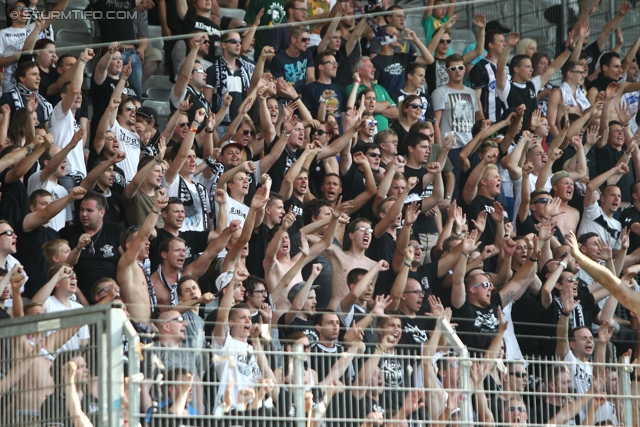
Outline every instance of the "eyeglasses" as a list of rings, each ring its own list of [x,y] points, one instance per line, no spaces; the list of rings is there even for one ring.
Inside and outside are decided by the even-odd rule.
[[[509,375],[513,375],[517,377],[518,378],[524,378],[528,375],[527,374],[526,372],[510,372]]]
[[[574,276],[571,276],[565,279],[562,279],[563,282],[565,280],[571,283],[577,282],[578,280],[578,278]]]
[[[371,233],[374,231],[372,228],[364,227],[366,226],[362,226],[360,227],[359,227],[355,230],[359,231]]]
[[[233,45],[241,43],[242,41],[241,39],[237,39],[233,38],[235,39],[230,39],[225,42],[226,43],[231,44],[235,44]]]
[[[489,289],[489,288],[493,287],[493,284],[489,282],[480,282],[482,283],[477,283],[472,285],[471,287],[476,288],[481,286],[485,288],[485,289]]]
[[[295,8],[291,8],[292,10],[303,11],[307,11],[307,9],[305,8],[297,8],[293,7]]]
[[[408,106],[414,109],[421,109],[424,107],[420,104],[411,104]]]
[[[444,44],[450,44],[452,41],[452,39],[441,39],[440,38],[439,43]]]
[[[407,294],[423,295],[425,294],[424,290],[416,290],[412,291],[406,291],[402,293]]]
[[[526,407],[520,406],[511,406],[506,409],[510,412],[515,412],[526,413],[527,411]]]
[[[181,323],[185,322],[184,318],[182,316],[178,316],[178,317],[173,318],[166,321],[165,323],[169,323],[175,321]]]
[[[331,60],[323,62],[322,61],[321,65],[331,64],[332,65],[338,65],[338,62],[334,60]]]
[[[310,41],[310,38],[308,37],[301,37],[300,40],[301,42],[306,43]]]
[[[178,126],[181,127],[188,127],[189,124],[185,122],[186,123],[179,123]]]
[[[199,74],[205,74],[205,70],[202,68],[196,68],[192,71]]]
[[[464,71],[465,69],[464,65],[459,65],[457,66],[452,66],[448,67],[449,71],[453,72],[458,71]]]
[[[268,294],[268,290],[264,289],[260,290],[254,290],[253,293],[255,294],[257,293],[265,295]]]
[[[245,130],[241,133],[246,136],[247,135],[255,136],[257,134],[252,130]]]
[[[125,240],[129,235],[129,234],[137,232],[140,228],[140,226],[130,226],[126,231],[125,236]]]
[[[424,250],[424,245],[415,243],[413,244],[408,245],[415,248],[420,248],[418,249]]]
[[[0,236],[7,235],[7,236],[11,236],[15,234],[16,233],[12,230],[5,230],[4,232],[0,233]]]
[[[130,105],[128,105],[125,107],[127,111],[135,111],[133,112],[137,111],[137,107]]]
[[[544,204],[548,203],[549,199],[550,198],[541,198],[534,201],[530,203],[533,204],[538,204],[536,203]]]
[[[368,156],[374,158],[380,158],[381,156],[381,154],[379,153],[374,153],[370,152],[365,154]]]
[[[13,10],[18,11],[23,11],[28,9],[27,7],[23,6],[18,6],[13,9]]]

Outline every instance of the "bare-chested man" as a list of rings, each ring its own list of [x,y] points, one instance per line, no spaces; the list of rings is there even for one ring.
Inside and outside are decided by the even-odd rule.
[[[346,238],[343,243],[343,247],[346,251],[335,245],[331,245],[324,253],[330,259],[333,276],[332,285],[332,297],[328,308],[335,310],[338,303],[350,292],[347,282],[347,276],[348,272],[355,268],[362,268],[366,270],[372,269],[377,263],[377,262],[367,257],[365,253],[369,246],[372,239],[372,235],[373,231],[371,222],[367,219],[361,218],[356,218],[346,228]]]
[[[564,171],[558,171],[551,177],[552,190],[551,194],[561,200],[557,216],[553,216],[558,228],[564,236],[568,235],[570,231],[576,232],[580,218],[580,214],[578,210],[568,204],[572,198],[574,193],[574,181],[568,172]]]
[[[172,237],[160,243],[159,248],[161,263],[157,270],[151,274],[150,278],[156,295],[157,302],[160,308],[160,312],[164,312],[179,304],[178,282],[183,275],[190,275],[198,278],[205,274],[211,263],[224,248],[234,231],[240,229],[240,220],[234,220],[222,233],[218,238],[211,240],[205,250],[196,261],[184,267],[186,256],[186,241],[179,237]]]
[[[121,245],[125,251],[118,262],[117,281],[121,288],[122,299],[127,305],[131,318],[150,326],[152,318],[157,318],[159,311],[157,299],[150,279],[143,267],[143,262],[149,255],[149,238],[154,230],[161,211],[168,203],[167,190],[161,189],[158,193],[153,207],[139,229],[132,227],[127,230],[121,240]]]
[[[286,272],[290,270],[302,256],[302,252],[292,257],[290,255],[290,238],[287,231],[291,225],[295,222],[295,216],[291,211],[283,217],[281,225],[273,228],[270,233],[273,233],[267,247],[265,259],[263,262],[267,287],[270,293],[274,291],[282,279]],[[332,217],[320,241],[311,246],[305,264],[312,261],[332,244],[338,224],[339,217],[347,210],[351,208],[351,203],[339,203],[332,211]],[[285,298],[281,298],[276,304],[277,312],[285,312],[289,310],[291,303]],[[284,294],[286,296],[291,286],[297,283],[303,281],[302,275],[299,271],[288,286]]]

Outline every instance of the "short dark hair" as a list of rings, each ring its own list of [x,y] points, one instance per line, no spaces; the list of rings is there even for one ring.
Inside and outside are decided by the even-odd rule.
[[[34,207],[36,203],[38,198],[43,197],[53,197],[51,193],[49,191],[42,189],[37,189],[30,194],[29,199],[29,205]]]
[[[25,78],[28,71],[33,68],[38,66],[36,62],[31,61],[27,61],[19,65],[17,69],[15,74],[16,78],[16,81],[19,81],[19,78]]]
[[[365,222],[371,225],[372,221],[367,218],[363,217],[358,217],[351,221],[346,227],[344,236],[343,241],[343,251],[347,251],[351,248],[351,244],[352,244],[351,240],[348,236],[349,234],[354,232],[358,223]]]
[[[361,278],[363,276],[369,271],[363,268],[353,268],[348,272],[347,277],[347,285],[356,284]]]
[[[106,201],[104,195],[96,192],[94,191],[88,191],[82,199],[81,202],[92,200],[94,200],[96,203],[99,210],[106,210]]]
[[[462,56],[454,53],[450,55],[445,58],[445,66],[448,67],[453,63],[457,62],[461,62],[464,63],[464,60]]]
[[[315,315],[314,320],[314,324],[317,325],[322,325],[323,320],[325,315],[336,315],[337,317],[337,313],[333,310],[329,309],[325,309],[321,310],[318,310]]]
[[[166,206],[161,210],[164,212],[168,212],[170,205],[175,204],[183,205],[184,204],[182,200],[180,198],[176,197],[170,197],[168,202]]]
[[[331,206],[330,202],[324,199],[320,199],[316,198],[316,199],[311,200],[304,204],[303,213],[303,221],[306,226],[311,223],[314,216],[318,217],[321,208],[327,206]]]
[[[490,43],[494,43],[496,34],[497,35],[501,35],[505,34],[500,30],[496,29],[493,29],[486,31],[485,36],[484,49],[488,51],[489,49],[489,45]]]
[[[411,74],[415,74],[418,69],[420,68],[424,70],[426,72],[427,68],[426,64],[415,62],[411,62],[413,63],[408,64],[406,68],[405,69],[405,76],[407,77]]]
[[[604,66],[610,67],[611,63],[611,61],[615,58],[616,58],[620,59],[620,55],[617,52],[611,51],[604,54],[600,57],[600,67],[602,71]]]
[[[161,242],[158,246],[158,254],[164,252],[168,252],[169,250],[170,244],[175,241],[181,242],[186,244],[185,240],[181,238],[176,236],[173,236]]]
[[[526,60],[530,60],[533,64],[533,62],[529,56],[524,54],[520,54],[522,55],[515,55],[511,61],[510,66],[510,71],[512,75],[516,73],[514,71],[516,67],[520,67],[523,61]]]
[[[579,245],[583,245],[592,237],[599,237],[599,235],[597,233],[593,232],[588,232],[579,236],[577,241]]]
[[[410,147],[414,148],[423,141],[428,140],[427,136],[421,133],[415,132],[417,133],[410,133],[406,135],[404,139],[404,144],[406,148]]]
[[[581,65],[578,61],[573,61],[569,60],[562,66],[561,71],[562,76],[565,77],[569,71],[570,72],[574,67]]]

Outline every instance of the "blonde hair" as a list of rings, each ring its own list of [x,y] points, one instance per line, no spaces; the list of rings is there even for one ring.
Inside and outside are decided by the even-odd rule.
[[[47,242],[42,246],[43,254],[48,263],[52,266],[55,266],[56,264],[53,259],[53,257],[58,257],[61,249],[64,245],[69,245],[68,241],[64,239],[56,239]]]
[[[526,55],[526,51],[531,44],[531,43],[535,43],[537,47],[537,42],[535,39],[531,38],[523,38],[525,39],[521,39],[516,48],[516,55]]]
[[[481,180],[483,180],[487,179],[488,175],[489,175],[490,171],[495,171],[499,174],[499,170],[497,166],[493,164],[490,164],[486,166],[481,178]]]

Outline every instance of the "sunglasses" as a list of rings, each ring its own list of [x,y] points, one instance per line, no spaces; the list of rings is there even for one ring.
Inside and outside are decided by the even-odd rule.
[[[565,280],[571,283],[577,282],[578,281],[577,277],[573,276],[572,276],[570,277],[569,277],[565,279],[563,279],[563,281]]]
[[[320,136],[325,135],[323,134],[328,133],[324,130],[320,129],[316,129],[312,128],[310,133],[312,134],[310,135],[316,134]]]
[[[378,121],[373,119],[368,119],[366,122],[366,124],[370,126],[371,125],[377,125],[378,123]]]
[[[206,45],[210,45],[210,41],[208,40],[204,40],[202,43]]]
[[[440,38],[439,43],[444,44],[450,44],[452,41],[452,39],[441,39]]]
[[[192,71],[199,74],[205,74],[205,70],[202,68],[197,68]]]
[[[481,286],[485,288],[485,289],[489,289],[489,288],[493,287],[493,284],[489,282],[480,282],[482,283],[477,283],[472,285],[473,288],[476,288]]]
[[[310,38],[308,37],[301,37],[300,40],[301,42],[306,43],[310,41]]]
[[[459,65],[457,66],[452,66],[448,67],[449,71],[453,72],[458,71],[464,71],[465,69],[464,65]]]
[[[533,204],[538,204],[536,203],[544,204],[548,203],[549,199],[550,198],[540,198],[533,202],[530,203]]]
[[[15,234],[16,233],[12,230],[7,230],[5,231],[1,233],[0,232],[0,236],[7,235],[7,236],[11,236]]]
[[[135,111],[133,112],[137,111],[137,107],[130,105],[128,105],[125,107],[127,111]]]
[[[178,316],[178,317],[173,318],[166,321],[165,323],[169,323],[175,321],[181,323],[183,323],[185,321],[183,317],[182,316]]]
[[[321,63],[321,65],[331,64],[332,65],[338,65],[338,62],[334,60],[331,60]]]
[[[420,104],[411,104],[408,106],[414,109],[423,109],[422,105]]]
[[[241,39],[237,39],[233,38],[235,39],[230,39],[225,42],[225,43],[232,44],[238,44],[242,42]]]
[[[182,128],[183,127],[187,127],[190,125],[187,123],[179,123],[178,126]]]
[[[252,130],[245,130],[241,133],[246,136],[247,135],[255,136],[257,134]]]
[[[360,226],[362,227],[358,227],[356,230],[364,232],[372,233],[374,230],[371,228],[366,227],[364,226]]]
[[[367,156],[374,158],[380,158],[381,156],[381,154],[379,153],[375,153],[369,152],[371,153],[366,153]]]
[[[414,244],[410,244],[411,247],[418,248],[422,250],[424,250],[424,245],[415,243]]]
[[[416,290],[412,291],[408,291],[402,293],[407,294],[423,295],[425,294],[424,290]]]

